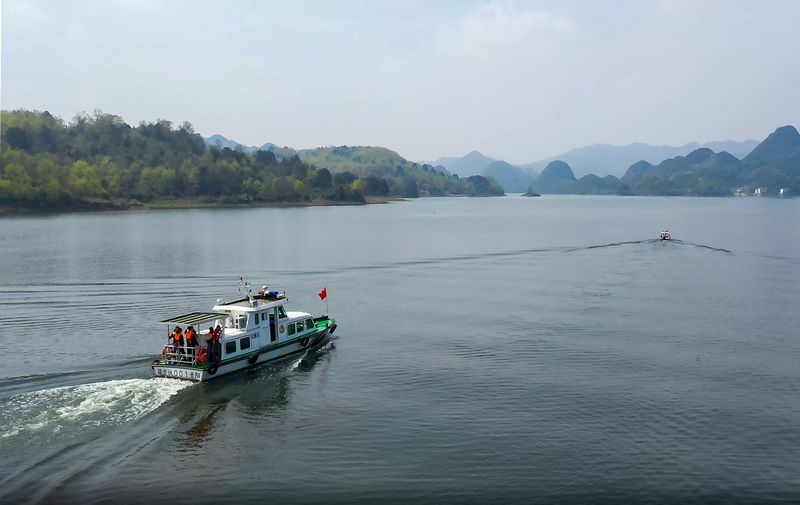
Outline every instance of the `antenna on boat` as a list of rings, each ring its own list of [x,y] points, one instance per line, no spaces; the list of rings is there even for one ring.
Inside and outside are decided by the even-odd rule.
[[[251,298],[252,290],[249,281],[245,281],[241,275],[240,278],[237,282],[238,291],[241,293],[244,288],[244,293],[249,300]]]

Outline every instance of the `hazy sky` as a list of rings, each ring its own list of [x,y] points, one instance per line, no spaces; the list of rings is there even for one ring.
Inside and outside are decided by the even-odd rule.
[[[219,133],[250,146],[270,142],[300,148],[322,145],[382,145],[416,161],[477,151],[521,164],[587,144],[641,142],[676,145],[691,141],[762,139],[779,125],[800,123],[800,1],[526,1],[304,1],[2,0],[2,109],[24,108],[47,110],[68,120],[78,112],[98,109],[121,116],[130,124],[162,118],[179,122],[187,120],[204,136]]]

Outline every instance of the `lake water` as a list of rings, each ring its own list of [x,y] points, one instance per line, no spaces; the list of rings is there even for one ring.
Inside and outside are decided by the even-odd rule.
[[[800,502],[800,199],[549,197],[530,199],[512,196],[486,199],[430,198],[386,205],[276,209],[228,209],[94,213],[0,219],[0,502],[80,503],[612,503],[755,503]],[[165,331],[156,321],[189,310],[208,310],[217,299],[235,296],[238,276],[288,292],[290,310],[326,311],[316,292],[327,285],[330,312],[338,321],[337,339],[306,365],[293,358],[199,385],[153,377],[149,364],[162,345]],[[667,227],[675,241],[653,240]]]

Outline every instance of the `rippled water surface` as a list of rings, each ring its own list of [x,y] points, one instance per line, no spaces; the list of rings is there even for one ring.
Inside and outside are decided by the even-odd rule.
[[[800,502],[800,200],[577,197],[507,198],[429,199],[366,207],[190,210],[78,214],[0,219],[0,502],[82,503],[386,503],[588,503],[755,503]],[[306,364],[292,358],[198,385],[151,377],[150,363],[165,338],[157,321],[184,311],[209,309],[217,299],[235,296],[238,276],[288,292],[291,310],[326,311],[315,293],[326,285],[338,336]],[[662,227],[671,229],[673,242],[654,241]]]

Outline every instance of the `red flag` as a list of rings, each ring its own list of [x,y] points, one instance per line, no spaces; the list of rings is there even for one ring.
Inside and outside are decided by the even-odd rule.
[[[327,296],[327,292],[326,287],[323,287],[321,291],[318,294],[321,300],[324,300]]]

